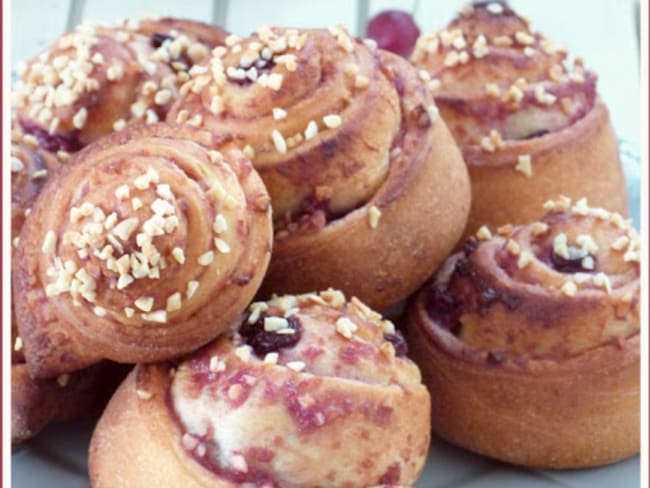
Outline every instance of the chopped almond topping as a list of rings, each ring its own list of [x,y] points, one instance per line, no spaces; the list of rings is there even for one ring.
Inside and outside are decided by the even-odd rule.
[[[294,361],[286,363],[286,367],[296,372],[299,372],[304,370],[306,366],[306,364],[302,361]]]
[[[517,163],[515,167],[515,170],[520,172],[530,178],[533,174],[532,167],[532,163],[531,156],[527,154],[523,154],[518,156]]]
[[[533,236],[537,236],[545,234],[549,230],[549,226],[546,223],[542,222],[536,222],[532,224],[531,225],[531,231],[533,235]]]
[[[486,241],[492,238],[492,234],[489,228],[485,225],[484,225],[479,228],[479,229],[476,234],[476,236],[479,240]]]
[[[566,281],[561,287],[560,289],[563,294],[568,297],[573,297],[575,296],[577,292],[577,288],[576,284],[572,281]]]
[[[107,310],[104,308],[100,306],[95,306],[93,310],[94,314],[98,316],[99,317],[103,317],[107,314]]]
[[[323,117],[323,122],[327,128],[333,129],[338,127],[340,126],[342,122],[342,118],[338,115],[334,114],[330,114]]]
[[[346,317],[342,317],[337,320],[335,325],[336,327],[336,331],[341,335],[347,339],[351,339],[353,334],[358,330],[358,326],[352,321]]]
[[[494,15],[498,15],[502,14],[504,10],[502,5],[500,3],[496,2],[492,2],[487,5],[486,10],[490,13]]]
[[[210,358],[209,366],[209,370],[214,373],[218,372],[222,372],[225,371],[226,367],[226,363],[215,355]]]
[[[215,216],[215,220],[213,225],[213,229],[216,234],[221,234],[227,231],[228,229],[228,225],[227,221],[223,215],[223,214],[219,213]]]
[[[136,389],[136,394],[139,399],[144,400],[150,400],[153,396],[153,394],[149,391],[138,389]]]
[[[373,205],[370,207],[368,211],[369,225],[371,229],[375,229],[378,227],[380,219],[382,215],[382,214],[381,210],[377,207]]]
[[[225,241],[222,239],[218,237],[214,239],[215,245],[215,246],[219,252],[223,254],[227,254],[231,252],[231,248],[229,244]]]
[[[13,155],[11,158],[11,172],[13,173],[22,171],[24,169],[24,165],[22,161]]]
[[[521,248],[519,244],[515,241],[511,239],[509,239],[506,245],[506,248],[508,252],[514,255],[519,255],[521,251]]]
[[[153,306],[154,302],[154,298],[150,296],[146,296],[144,297],[140,297],[134,301],[135,305],[138,309],[139,309],[145,312],[150,312]]]
[[[139,219],[136,217],[132,217],[122,221],[114,226],[111,232],[118,237],[125,243],[129,238],[133,232],[139,225]]]
[[[276,150],[277,151],[282,154],[285,154],[287,151],[287,144],[284,138],[281,133],[277,130],[272,130],[272,140]]]
[[[266,364],[270,364],[274,365],[277,364],[279,358],[279,354],[276,352],[270,352],[265,355],[263,362]]]
[[[73,124],[73,126],[77,129],[82,129],[84,126],[86,122],[88,113],[86,108],[82,107],[74,116],[72,120]]]
[[[241,345],[243,346],[238,346],[235,350],[235,354],[238,358],[244,362],[248,362],[250,359],[252,354],[251,351],[251,347],[247,345]]]
[[[188,300],[191,299],[199,287],[199,282],[197,281],[192,280],[187,283],[186,297]]]
[[[272,112],[274,120],[282,120],[286,118],[287,117],[287,113],[284,109],[277,107],[276,107],[272,109]]]
[[[182,305],[181,292],[176,292],[168,297],[166,307],[167,312],[174,312],[180,310]]]
[[[610,248],[616,251],[621,251],[625,249],[628,245],[630,241],[629,237],[627,236],[622,236],[618,238],[611,244]]]
[[[315,137],[318,133],[318,127],[317,123],[313,120],[311,120],[308,124],[304,132],[304,134],[305,140],[309,140]]]
[[[522,251],[519,256],[517,263],[517,268],[522,269],[526,267],[531,263],[533,259],[533,255],[528,251]]]
[[[46,254],[50,254],[54,253],[56,249],[57,239],[56,234],[50,230],[46,234],[44,241],[42,245],[41,251]]]
[[[364,89],[368,87],[370,83],[370,81],[368,77],[362,74],[357,74],[355,77],[355,82],[354,84],[355,88]]]
[[[116,197],[120,200],[123,200],[129,198],[130,194],[129,186],[125,184],[120,186],[116,189],[114,193]]]
[[[202,266],[208,266],[213,262],[214,258],[214,251],[211,250],[204,253],[198,257],[198,264]]]
[[[595,285],[605,289],[608,295],[611,295],[612,291],[611,283],[608,275],[602,272],[599,272],[594,276],[593,281]]]
[[[286,318],[280,317],[264,317],[264,330],[270,332],[275,332],[284,329],[289,328],[289,324]]]
[[[141,315],[142,319],[146,321],[161,323],[167,323],[167,312],[164,310],[158,310],[150,313],[145,313]]]
[[[245,473],[248,472],[248,466],[244,457],[238,454],[231,455],[230,463],[234,470]]]

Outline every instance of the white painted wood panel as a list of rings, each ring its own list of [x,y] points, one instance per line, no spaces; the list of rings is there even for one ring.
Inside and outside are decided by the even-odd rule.
[[[306,1],[284,0],[263,1],[253,0],[231,0],[228,6],[226,28],[239,35],[246,35],[257,29],[261,24],[297,27],[326,27],[331,25],[342,24],[353,30],[356,22],[357,2],[346,0],[322,0]]]
[[[533,27],[542,31],[551,38],[567,46],[571,55],[584,57],[586,67],[596,72],[599,76],[598,89],[610,110],[615,130],[619,135],[638,145],[640,141],[640,59],[634,13],[634,2],[630,0],[608,0],[586,1],[547,0],[543,2],[532,0],[513,0],[512,4],[526,13],[533,21]]]
[[[65,31],[69,9],[70,0],[14,0],[10,5],[11,13],[11,64],[15,67],[18,62],[25,60],[43,50],[60,34]]]
[[[304,27],[327,26],[335,24],[346,24],[352,32],[363,34],[364,18],[357,19],[358,12],[364,12],[366,7],[370,16],[391,7],[413,12],[422,31],[427,32],[443,27],[454,15],[461,2],[424,0],[314,0],[310,1],[282,0],[269,1],[259,0],[90,0],[14,0],[11,13],[12,41],[11,58],[13,63],[37,53],[66,28],[68,18],[88,18],[109,21],[128,16],[138,16],[146,12],[192,18],[206,21],[223,20],[225,28],[240,35],[246,35],[262,24]],[[542,31],[558,42],[566,44],[572,54],[584,57],[587,65],[599,74],[599,91],[610,108],[615,129],[619,135],[638,145],[640,141],[640,95],[638,43],[634,7],[636,0],[510,0],[514,8],[533,19],[533,27]],[[72,5],[81,6],[80,11],[69,12]]]
[[[127,17],[136,17],[146,14],[161,16],[173,16],[199,20],[209,23],[212,21],[212,12],[213,4],[212,0],[169,0],[165,1],[161,0],[85,0],[85,5],[83,9],[83,18],[108,22]]]

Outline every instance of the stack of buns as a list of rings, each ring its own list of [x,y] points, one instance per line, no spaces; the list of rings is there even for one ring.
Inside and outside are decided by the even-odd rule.
[[[570,469],[614,462],[639,451],[639,238],[627,219],[625,183],[607,110],[596,90],[596,77],[579,62],[569,69],[566,51],[552,44],[505,4],[494,2],[470,5],[444,30],[420,37],[410,62],[336,27],[321,29],[260,28],[245,39],[197,22],[169,18],[128,21],[112,26],[84,23],[26,64],[14,89],[12,129],[12,440],[17,443],[37,434],[49,421],[72,419],[99,409],[126,373],[135,364],[107,405],[91,440],[89,470],[93,487],[213,487],[412,486],[427,458],[431,432],[468,449],[518,465]],[[408,300],[397,326],[376,310],[396,312]]]

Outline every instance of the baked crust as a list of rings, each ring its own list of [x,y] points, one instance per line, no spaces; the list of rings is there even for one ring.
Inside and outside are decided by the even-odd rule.
[[[106,362],[102,362],[82,371],[63,376],[55,380],[35,380],[30,377],[25,364],[12,364],[11,371],[11,439],[13,444],[19,443],[35,436],[47,425],[52,422],[66,422],[97,413],[103,408],[128,371],[128,367]]]
[[[118,390],[100,420],[91,440],[89,468],[92,487],[214,487],[239,486],[246,482],[273,487],[408,485],[414,482],[425,462],[429,441],[429,398],[414,364],[401,356],[382,335],[395,329],[358,301],[346,302],[341,293],[329,291],[318,295],[278,298],[267,303],[262,313],[260,302],[251,306],[252,321],[281,316],[283,310],[292,310],[299,337],[297,345],[279,349],[275,361],[257,356],[259,344],[235,346],[242,337],[222,338],[171,369],[171,364],[139,365]],[[346,317],[357,326],[349,339],[336,332],[334,322]],[[342,359],[351,347],[361,353],[349,364]]]
[[[183,89],[183,96],[171,109],[168,120],[196,123],[249,152],[270,193],[274,212],[275,242],[271,265],[260,294],[264,299],[274,293],[302,293],[334,286],[380,310],[394,304],[411,294],[453,248],[460,236],[468,211],[470,197],[466,170],[459,153],[417,71],[405,60],[350,37],[343,28],[321,30],[261,29],[249,39],[232,41],[227,48],[216,50],[208,71],[198,70]]]
[[[223,43],[227,33],[219,28],[195,21],[165,17],[157,19],[128,20],[112,26],[85,22],[56,39],[47,49],[26,63],[12,92],[12,103],[15,108],[17,120],[25,132],[36,137],[43,148],[53,152],[59,151],[74,152],[103,136],[122,129],[129,123],[155,123],[164,119],[172,103],[178,96],[178,90],[188,77],[187,71],[196,63],[204,62],[214,47]]]
[[[486,153],[477,146],[465,146],[462,150],[472,184],[472,206],[466,230],[465,237],[474,233],[482,225],[493,227],[508,224],[523,224],[544,216],[542,204],[563,194],[575,200],[586,197],[591,205],[605,208],[627,215],[628,210],[624,176],[618,154],[618,145],[610,120],[608,110],[599,98],[592,109],[582,118],[564,129],[536,138],[520,141],[506,141],[502,149],[493,153]],[[521,155],[531,156],[533,174],[530,178],[515,169]]]
[[[17,331],[14,310],[12,302],[11,331],[11,342],[6,345],[11,352],[11,435],[12,443],[20,443],[36,435],[49,423],[55,421],[66,421],[88,415],[104,406],[115,389],[126,374],[122,367],[112,364],[103,363],[83,371],[69,375],[64,375],[54,380],[35,380],[30,377],[25,364],[23,343]],[[39,148],[36,139],[25,136],[20,130],[14,127],[11,134],[11,221],[12,253],[20,244],[19,236],[25,219],[46,181],[59,170],[61,161],[57,155]]]
[[[269,261],[272,235],[268,194],[251,165],[239,152],[218,153],[219,145],[209,133],[192,128],[162,125],[136,126],[106,137],[78,153],[43,189],[24,225],[14,261],[13,277],[16,318],[30,372],[36,378],[47,378],[86,367],[104,358],[130,363],[169,358],[194,350],[224,331],[255,294]]]
[[[639,334],[620,344],[604,345],[570,360],[528,360],[491,365],[483,359],[471,360],[469,351],[430,321],[420,301],[410,309],[408,341],[412,356],[421,368],[424,382],[435,400],[432,404],[432,425],[435,433],[452,443],[481,454],[515,464],[546,469],[569,469],[593,467],[613,463],[637,454],[640,450],[639,427],[640,423],[639,408]]]
[[[374,308],[382,310],[397,303],[413,292],[447,256],[459,240],[468,211],[470,199],[466,170],[459,163],[460,155],[444,123],[438,118],[429,133],[410,140],[404,151],[420,151],[409,160],[408,155],[398,163],[393,164],[386,181],[367,204],[330,223],[316,233],[297,234],[275,239],[273,257],[259,295],[268,296],[274,292],[295,292],[321,289],[332,284],[360,298]],[[374,207],[381,209],[381,217],[376,229],[369,228],[369,214]]]
[[[585,468],[612,463],[639,453],[639,376],[640,358],[638,253],[638,236],[620,216],[578,205],[571,207],[565,201],[542,222],[512,229],[504,236],[495,236],[469,246],[469,250],[452,257],[428,286],[413,299],[406,318],[408,344],[432,396],[432,423],[434,432],[453,443],[482,454],[514,464],[547,469]],[[596,264],[594,270],[562,271],[548,259],[564,266],[579,266],[575,262],[559,261],[548,255],[549,247],[564,232],[570,243],[582,234],[592,236],[600,249],[589,254]]]
[[[39,147],[37,141],[33,138],[27,137],[16,127],[12,126],[11,137],[11,223],[12,249],[15,247],[13,241],[20,234],[26,215],[31,211],[31,207],[48,178],[58,170],[62,162],[57,155]]]
[[[444,30],[421,36],[411,59],[417,68],[421,68],[440,110],[441,115],[461,148],[470,176],[472,191],[472,205],[465,235],[470,236],[482,225],[493,227],[508,224],[523,224],[542,217],[542,202],[564,195],[576,199],[586,197],[591,204],[627,215],[626,187],[618,152],[618,146],[606,106],[598,96],[596,75],[584,68],[582,60],[577,57],[572,67],[568,66],[566,49],[556,45],[542,34],[531,29],[529,20],[519,15],[506,4],[482,3],[467,7]]]

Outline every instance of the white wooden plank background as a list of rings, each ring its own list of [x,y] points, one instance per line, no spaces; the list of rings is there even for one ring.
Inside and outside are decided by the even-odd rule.
[[[314,0],[310,1],[282,0],[57,0],[13,0],[11,7],[11,57],[13,65],[40,51],[57,35],[82,18],[106,21],[149,13],[185,17],[218,23],[234,33],[245,36],[261,24],[303,27],[345,24],[356,34],[361,34],[367,17],[388,8],[397,8],[413,12],[422,31],[429,32],[444,26],[452,17],[463,1],[441,0]],[[599,91],[610,108],[615,129],[619,136],[628,140],[638,147],[640,142],[640,86],[637,20],[634,13],[639,0],[510,0],[513,7],[533,20],[533,27],[544,32],[553,39],[568,46],[571,54],[584,57],[587,65],[599,74]]]

